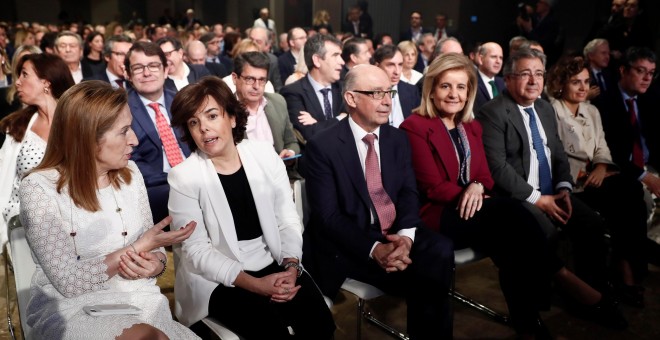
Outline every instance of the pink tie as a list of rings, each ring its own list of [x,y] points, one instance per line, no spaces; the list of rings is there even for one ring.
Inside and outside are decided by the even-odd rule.
[[[396,218],[396,211],[393,203],[383,187],[380,169],[376,152],[374,148],[374,141],[377,135],[371,134],[367,134],[362,140],[367,144],[368,148],[365,163],[365,175],[369,194],[379,219],[383,235],[386,235]]]
[[[178,144],[170,126],[163,115],[159,108],[159,103],[150,103],[149,105],[155,112],[156,127],[163,145],[167,159],[172,168],[182,162],[183,158]]]

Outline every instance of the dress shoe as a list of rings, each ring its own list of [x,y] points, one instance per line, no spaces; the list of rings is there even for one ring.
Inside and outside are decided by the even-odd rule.
[[[583,314],[585,318],[598,323],[606,327],[617,330],[622,330],[627,328],[628,324],[618,307],[616,301],[604,295],[599,302],[594,305],[583,307]]]

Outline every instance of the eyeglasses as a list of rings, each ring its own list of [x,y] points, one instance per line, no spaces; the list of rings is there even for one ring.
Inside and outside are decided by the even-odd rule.
[[[529,80],[532,76],[537,80],[543,79],[545,77],[546,73],[541,71],[533,73],[528,71],[523,71],[525,72],[515,73],[511,73],[512,76],[517,77],[525,81]]]
[[[656,75],[656,69],[648,70],[644,67],[639,66],[637,67],[631,66],[631,69],[635,71],[636,74],[641,76],[644,77],[649,76],[654,78]]]
[[[359,90],[352,90],[352,92],[354,92],[364,94],[369,96],[374,99],[378,100],[382,100],[385,96],[387,94],[389,94],[392,99],[396,96],[397,92],[396,90],[375,90],[371,91]]]
[[[162,66],[162,63],[158,62],[153,62],[146,65],[140,64],[135,64],[130,66],[130,71],[131,69],[132,74],[140,74],[144,72],[145,68],[147,68],[151,72],[159,72]]]
[[[115,56],[124,58],[126,57],[126,53],[123,52],[111,51],[111,54],[115,55]]]
[[[246,84],[248,85],[252,85],[256,82],[258,82],[258,85],[261,86],[265,85],[268,81],[268,79],[266,78],[257,78],[249,76],[245,77],[241,75],[239,78],[243,79]]]
[[[167,52],[163,51],[163,52],[167,58],[170,58],[172,53],[176,51],[177,51],[177,49],[173,49],[173,50]]]

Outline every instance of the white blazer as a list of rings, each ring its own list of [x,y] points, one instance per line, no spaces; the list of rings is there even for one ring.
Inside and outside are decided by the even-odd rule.
[[[172,226],[177,229],[191,221],[197,221],[197,227],[191,236],[179,246],[175,246],[176,281],[175,286],[175,314],[180,322],[188,327],[207,316],[210,295],[219,284],[231,287],[242,266],[241,256],[231,211],[213,163],[204,153],[198,150],[168,173],[170,189],[168,208],[173,219]],[[265,241],[274,259],[281,265],[283,258],[295,257],[302,258],[302,228],[293,200],[292,192],[284,163],[269,144],[245,139],[237,147],[254,199]]]

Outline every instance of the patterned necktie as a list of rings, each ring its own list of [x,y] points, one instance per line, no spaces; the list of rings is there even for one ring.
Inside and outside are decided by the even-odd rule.
[[[634,165],[640,168],[644,168],[644,159],[643,150],[641,144],[640,131],[637,119],[635,108],[635,98],[627,98],[626,102],[630,116],[630,122],[634,132],[634,140],[632,154],[632,161]]]
[[[123,85],[124,80],[122,79],[115,79],[116,84],[120,87],[118,88],[124,88],[124,83]]]
[[[374,142],[376,135],[372,134],[368,134],[361,140],[366,143],[368,148],[365,163],[365,175],[369,194],[380,222],[382,235],[386,235],[396,218],[396,210],[394,205],[384,188],[382,184],[381,174],[377,155],[374,146]]]
[[[174,167],[183,161],[183,157],[181,151],[170,126],[167,122],[159,107],[159,103],[152,103],[148,104],[155,112],[156,127],[164,148],[167,160],[171,167]]]
[[[325,88],[320,90],[323,96],[324,102],[324,114],[326,118],[326,120],[332,119],[333,117],[332,112],[332,108],[329,99],[329,95],[330,88]]]
[[[529,123],[532,136],[533,146],[536,152],[537,159],[539,164],[539,178],[540,190],[542,195],[548,195],[553,194],[552,177],[542,138],[539,131],[536,120],[534,110],[531,108],[524,108],[524,110],[529,116]]]
[[[492,98],[494,98],[499,95],[499,92],[494,80],[490,80],[489,83],[491,87],[492,91]]]

